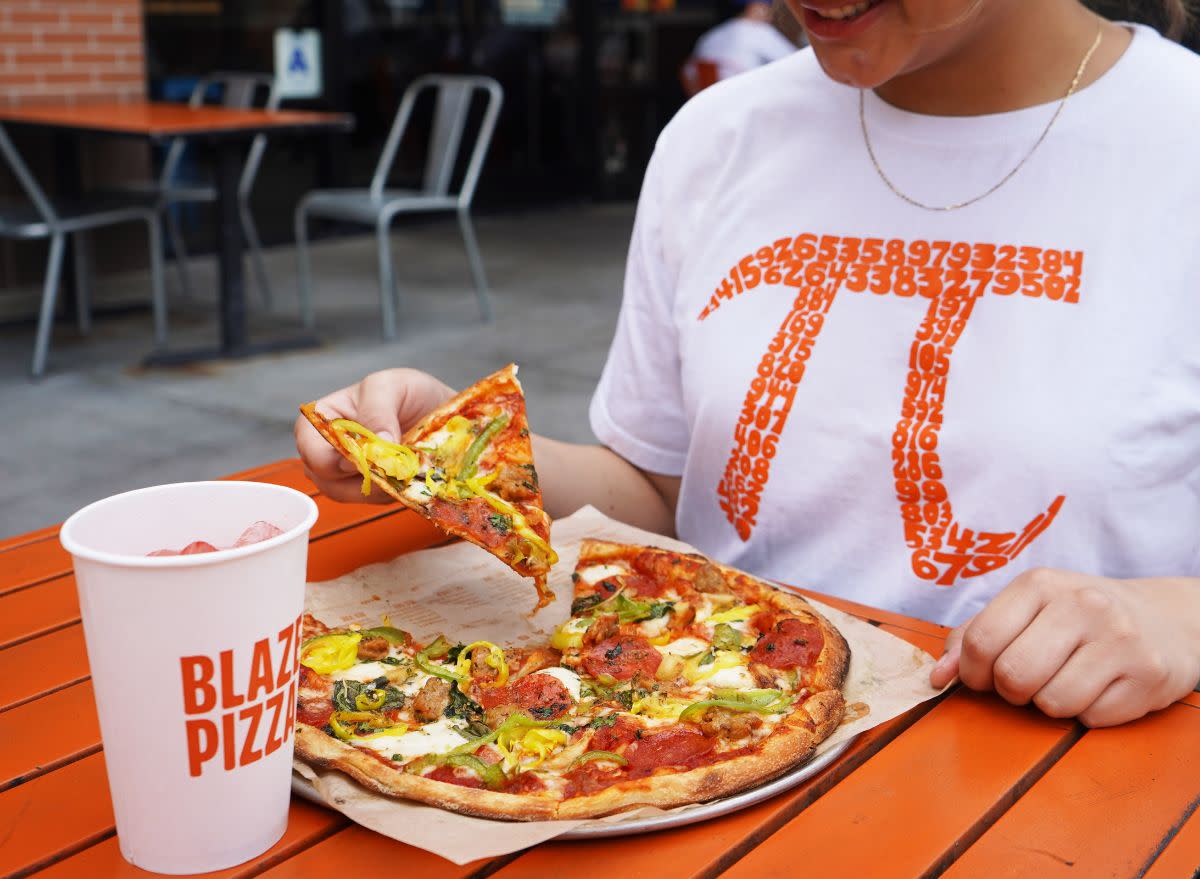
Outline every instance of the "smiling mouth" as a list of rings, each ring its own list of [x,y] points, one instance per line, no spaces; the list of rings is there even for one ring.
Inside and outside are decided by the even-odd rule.
[[[863,2],[843,6],[835,8],[819,8],[808,7],[818,18],[835,21],[844,21],[856,18],[878,4],[882,0],[863,0]]]

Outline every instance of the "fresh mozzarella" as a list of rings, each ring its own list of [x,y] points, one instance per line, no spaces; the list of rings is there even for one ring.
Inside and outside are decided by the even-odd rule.
[[[740,665],[719,670],[704,682],[715,688],[754,689],[757,683],[746,667]]]
[[[648,637],[652,638],[661,636],[666,632],[669,621],[668,617],[664,616],[657,619],[647,620],[640,624],[642,632]]]
[[[579,676],[572,670],[562,667],[556,667],[541,670],[535,673],[552,677],[559,681],[568,691],[574,701],[577,702],[581,699],[581,682]]]
[[[433,499],[433,496],[424,480],[420,479],[414,479],[407,484],[403,490],[404,497],[419,503],[425,503]]]
[[[351,680],[361,682],[366,682],[374,680],[384,675],[392,666],[379,662],[368,662],[355,665],[347,669],[334,672],[329,676],[335,680]]]
[[[703,641],[697,638],[689,637],[684,637],[671,642],[665,645],[659,646],[655,648],[665,655],[671,655],[690,656],[702,652],[708,648],[708,645]]]
[[[423,672],[415,671],[403,682],[395,686],[406,696],[415,696],[423,688],[425,684],[432,676]]]
[[[398,736],[383,736],[352,739],[353,743],[368,748],[389,757],[396,754],[399,760],[406,761],[420,756],[445,754],[468,741],[459,729],[451,725],[453,721],[448,718],[443,718],[436,722]]]
[[[617,577],[629,573],[627,569],[623,567],[614,565],[602,565],[593,565],[578,571],[580,578],[587,584],[592,585],[610,577]]]

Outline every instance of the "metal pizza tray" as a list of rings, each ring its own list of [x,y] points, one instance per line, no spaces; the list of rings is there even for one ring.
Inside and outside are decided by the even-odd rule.
[[[687,825],[711,819],[743,809],[788,791],[820,773],[833,764],[847,749],[856,737],[852,737],[793,770],[767,783],[735,795],[684,809],[630,819],[594,820],[562,835],[558,839],[588,839],[641,834]],[[303,777],[293,774],[292,789],[294,794],[317,804],[327,806],[315,789]]]

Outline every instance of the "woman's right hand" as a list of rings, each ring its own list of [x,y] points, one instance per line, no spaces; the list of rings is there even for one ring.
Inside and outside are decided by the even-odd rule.
[[[414,369],[398,368],[372,373],[356,384],[329,394],[317,402],[317,411],[329,418],[347,418],[358,422],[382,437],[394,441],[426,414],[452,397],[455,391],[429,374]],[[393,499],[380,490],[373,490],[367,498],[361,494],[362,478],[355,466],[332,447],[304,417],[299,416],[294,429],[297,448],[307,475],[325,495],[339,501],[389,503]]]

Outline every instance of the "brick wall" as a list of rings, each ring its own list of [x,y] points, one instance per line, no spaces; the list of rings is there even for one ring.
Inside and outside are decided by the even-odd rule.
[[[0,0],[0,102],[13,106],[41,103],[80,103],[92,100],[133,100],[145,96],[145,59],[140,0]]]

